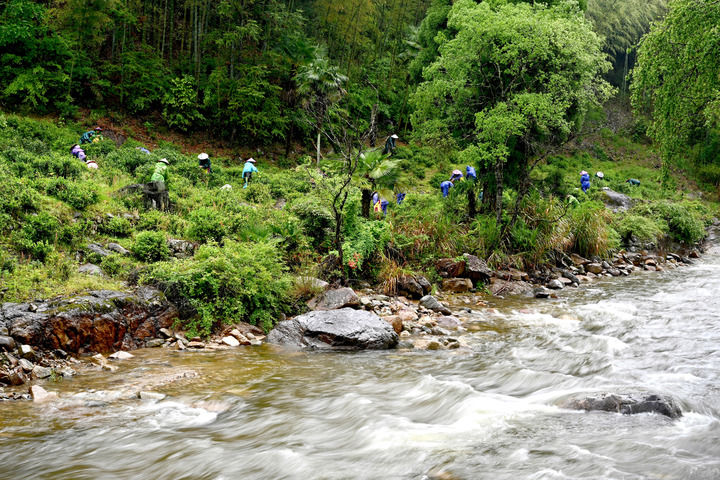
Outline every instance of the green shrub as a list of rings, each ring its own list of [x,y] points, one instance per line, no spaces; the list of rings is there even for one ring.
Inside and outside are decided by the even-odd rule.
[[[12,233],[11,238],[12,242],[18,250],[29,255],[38,260],[44,261],[47,257],[54,249],[53,244],[57,241],[57,237],[60,227],[60,223],[52,216],[46,212],[42,212],[37,215],[33,215],[28,217],[21,229]]]
[[[45,179],[41,183],[48,194],[63,201],[70,206],[77,210],[83,210],[89,206],[98,202],[99,198],[96,185],[87,182],[73,181],[62,178],[53,178],[51,179]]]
[[[376,255],[382,253],[389,242],[391,238],[391,227],[386,221],[364,221],[358,222],[356,229],[348,236],[343,244],[343,248],[346,266],[353,270],[361,270],[366,263]]]
[[[698,168],[697,173],[698,178],[703,182],[716,186],[720,185],[720,165],[714,164],[705,165]]]
[[[197,91],[195,87],[193,78],[186,74],[185,76],[171,79],[169,88],[162,99],[163,107],[162,115],[164,119],[171,128],[176,128],[182,131],[186,131],[192,126],[197,124],[205,118],[198,112]]]
[[[315,248],[327,247],[330,242],[331,228],[334,223],[333,217],[327,206],[321,204],[320,200],[315,197],[306,197],[301,199],[291,207],[291,211],[300,219],[305,234],[312,239],[312,243]]]
[[[196,316],[184,322],[183,327],[190,329],[190,335],[200,334],[206,336],[223,323],[246,321],[269,330],[281,313],[289,311],[288,293],[292,282],[281,259],[278,249],[270,242],[240,243],[229,241],[223,246],[205,245],[200,247],[193,258],[172,262],[156,263],[141,279],[141,283],[162,285],[166,291],[188,300],[197,312]]]
[[[256,203],[261,204],[267,203],[272,200],[271,191],[270,186],[268,185],[256,182],[251,182],[245,190],[245,196],[248,201]]]
[[[167,230],[168,220],[167,215],[157,210],[151,210],[142,213],[137,224],[137,230]]]
[[[37,206],[39,198],[36,191],[32,187],[28,181],[24,179],[19,179],[12,176],[0,165],[0,173],[4,180],[3,188],[0,188],[0,212],[8,215],[14,217],[37,210]]]
[[[227,232],[222,220],[223,215],[216,210],[207,207],[203,207],[191,212],[189,216],[189,226],[187,232],[189,238],[202,242],[213,241],[220,243]]]
[[[686,243],[693,243],[702,239],[705,235],[705,230],[704,217],[709,217],[709,212],[700,204],[696,202],[678,202],[662,201],[636,210],[639,214],[646,213],[653,215],[667,222],[670,234],[675,240]]]
[[[114,236],[119,237],[125,237],[129,236],[133,229],[131,222],[126,218],[119,216],[113,216],[109,221],[105,222],[100,225],[100,230],[105,234]]]
[[[615,228],[621,238],[625,241],[629,240],[632,236],[636,237],[640,242],[656,242],[664,233],[662,226],[654,218],[643,216],[630,214],[624,216],[615,222]],[[667,224],[664,228],[667,229]]]
[[[121,255],[117,254],[111,254],[111,255],[103,257],[100,263],[100,266],[104,272],[111,276],[115,276],[128,270],[128,263]]]
[[[154,168],[156,161],[159,157],[155,155],[148,155],[135,148],[124,147],[111,152],[106,156],[104,164],[115,166],[132,175],[135,175],[137,168],[148,164],[150,168]]]
[[[151,262],[167,259],[170,253],[164,233],[160,232],[144,231],[138,234],[132,247],[132,251],[135,256],[142,261]]]

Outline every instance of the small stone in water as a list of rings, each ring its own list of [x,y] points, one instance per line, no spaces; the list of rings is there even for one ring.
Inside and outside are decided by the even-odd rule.
[[[132,358],[134,358],[134,356],[128,352],[124,351],[119,351],[109,355],[108,359],[109,358],[115,360],[124,360]]]
[[[166,396],[167,395],[161,393],[148,391],[141,391],[136,395],[142,400],[154,400],[158,401],[163,400]]]
[[[34,402],[38,403],[43,402],[54,400],[58,398],[57,392],[48,392],[43,388],[37,385],[33,385],[30,389],[30,393],[32,397]]]

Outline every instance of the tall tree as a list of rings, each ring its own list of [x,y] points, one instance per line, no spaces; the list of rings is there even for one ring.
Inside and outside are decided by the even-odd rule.
[[[656,24],[640,45],[637,65],[632,74],[632,104],[638,111],[648,114],[651,119],[649,134],[661,145],[666,160],[680,153],[687,145],[695,143],[708,128],[720,128],[720,2],[716,0],[671,0],[668,14],[662,23]]]
[[[412,98],[416,109],[413,120],[417,136],[425,142],[461,147],[461,159],[490,172],[494,195],[484,195],[484,202],[490,202],[495,211],[498,224],[502,224],[502,193],[506,182],[518,189],[521,197],[527,190],[527,179],[534,160],[544,149],[561,142],[580,126],[589,107],[607,99],[612,90],[600,76],[610,67],[601,50],[601,43],[575,2],[559,2],[555,6],[519,4],[501,1],[477,3],[472,0],[457,0],[449,11],[448,27],[455,35],[441,40],[438,59],[424,70],[424,80]],[[513,179],[504,175],[509,168],[515,173]]]
[[[321,139],[330,107],[342,97],[345,93],[343,86],[347,80],[346,76],[340,73],[338,67],[331,64],[325,53],[318,49],[312,62],[301,67],[296,77],[296,82],[298,86],[298,93],[303,97],[305,107],[311,118],[311,123],[316,130],[317,137],[316,148],[316,161],[319,165],[321,153]]]

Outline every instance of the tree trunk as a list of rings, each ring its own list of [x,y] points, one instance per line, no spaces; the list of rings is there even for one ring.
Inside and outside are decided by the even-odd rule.
[[[321,130],[319,127],[317,135],[316,154],[316,165],[320,166],[319,165],[320,157],[320,153],[321,147],[320,149],[321,135]]]
[[[361,194],[361,214],[365,219],[369,218],[370,214],[370,208],[371,204],[372,194],[371,190],[367,189],[362,189]]]
[[[501,225],[502,217],[502,204],[503,182],[503,160],[498,160],[495,166],[495,171],[496,189],[495,196],[496,224],[498,227]]]
[[[378,104],[376,103],[372,106],[370,123],[369,136],[370,147],[375,147],[377,136],[377,127],[376,120],[378,108]]]
[[[470,218],[474,218],[477,214],[477,205],[476,201],[477,199],[476,182],[472,180],[468,180],[468,182],[473,182],[470,186],[467,191],[468,201],[468,213]]]

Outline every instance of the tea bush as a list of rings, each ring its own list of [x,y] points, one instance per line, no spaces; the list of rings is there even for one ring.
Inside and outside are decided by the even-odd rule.
[[[199,334],[206,336],[222,323],[229,324],[239,321],[245,321],[269,330],[282,313],[288,312],[291,304],[288,293],[292,284],[278,250],[274,244],[268,242],[244,243],[229,241],[223,246],[205,245],[200,247],[193,258],[172,262],[164,262],[153,265],[141,278],[142,283],[159,285],[167,292],[173,292],[183,298],[188,299],[197,312],[197,316],[183,321],[183,327],[188,328],[191,335]]]
[[[153,262],[168,259],[170,252],[166,241],[165,234],[161,232],[143,231],[136,236],[135,241],[131,249],[134,255],[140,260],[148,262]]]
[[[106,234],[118,237],[126,237],[130,235],[133,229],[131,222],[126,218],[119,216],[113,216],[113,217],[99,226],[99,230]]]
[[[220,243],[226,234],[226,228],[222,221],[223,215],[216,210],[207,207],[203,207],[191,212],[189,216],[189,224],[187,234],[189,238],[202,242],[214,241]]]

